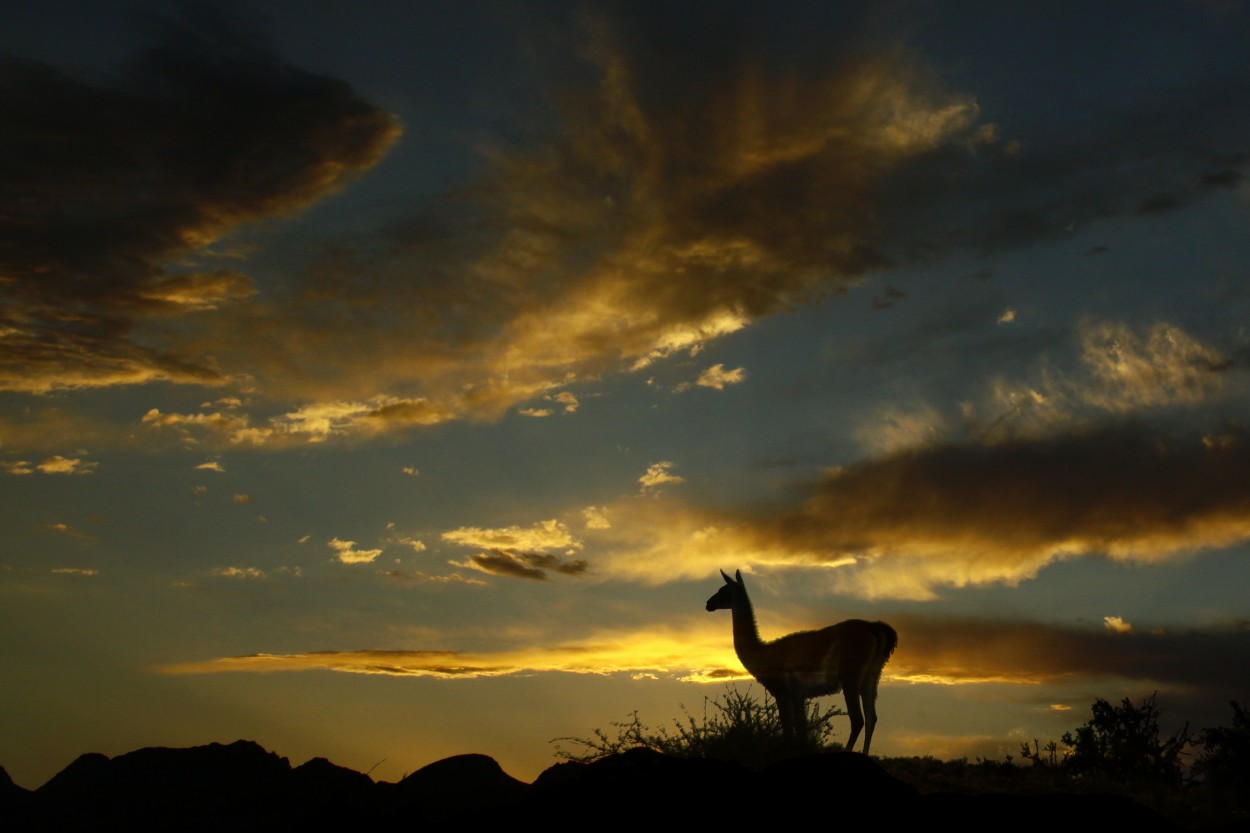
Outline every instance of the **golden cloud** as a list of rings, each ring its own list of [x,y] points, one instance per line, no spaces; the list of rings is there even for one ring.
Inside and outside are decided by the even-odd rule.
[[[690,632],[660,629],[623,634],[604,632],[585,639],[544,647],[489,652],[427,651],[323,651],[300,654],[234,657],[165,666],[156,670],[172,674],[323,669],[356,673],[455,678],[491,677],[522,673],[557,672],[592,674],[645,671],[668,672],[684,676],[738,665],[726,640],[727,628],[713,629],[709,627]]]
[[[1144,407],[1204,401],[1221,388],[1224,382],[1221,372],[1232,366],[1232,361],[1178,327],[1165,322],[1159,322],[1152,326],[1144,338],[1123,324],[1105,323],[1085,325],[1082,334],[1083,359],[1097,381],[1084,392],[1086,401],[1112,411],[1134,410]]]
[[[464,527],[442,533],[442,540],[462,546],[495,549],[545,551],[552,549],[576,549],[581,547],[581,542],[577,540],[563,523],[554,518],[533,524],[528,527],[512,526],[504,528],[489,529],[473,527]]]
[[[828,575],[838,591],[864,597],[931,598],[936,587],[1021,582],[1057,560],[1100,553],[1123,561],[1158,561],[1250,541],[1250,437],[1229,431],[1219,443],[1153,434],[1131,424],[1068,436],[1018,439],[994,444],[954,444],[917,448],[839,468],[806,485],[800,503],[790,506],[733,510],[696,508],[668,501],[623,500],[611,505],[611,529],[586,529],[587,544],[600,574],[659,583],[714,574],[723,564],[837,568]]]
[[[1046,358],[1020,380],[992,379],[983,393],[960,402],[958,414],[940,409],[927,402],[887,405],[863,419],[855,434],[864,448],[874,453],[892,453],[936,444],[961,436],[990,441],[1029,436],[1053,436],[1080,426],[1170,409],[1210,407],[1246,394],[1245,378],[1234,353],[1216,348],[1178,326],[1162,320],[1134,327],[1118,321],[1083,320],[1076,329],[1074,365]]]
[[[212,575],[228,578],[239,579],[263,579],[268,576],[263,570],[253,567],[247,567],[227,566],[229,567],[216,568],[211,571]]]
[[[348,564],[371,563],[382,553],[383,549],[357,550],[355,541],[340,540],[336,537],[328,541],[328,546],[336,552],[336,557],[341,563]]]
[[[68,458],[58,455],[53,455],[40,463],[35,467],[40,471],[46,474],[90,474],[97,464],[93,462],[87,462],[77,458]]]
[[[455,411],[422,399],[407,399],[380,395],[366,402],[328,401],[307,405],[298,409],[258,420],[236,408],[226,411],[210,411],[195,413],[164,413],[153,407],[141,419],[142,424],[154,429],[172,431],[185,440],[228,446],[279,448],[322,443],[333,439],[370,437],[386,431],[418,425],[433,425],[456,417]]]
[[[746,379],[745,369],[741,367],[727,371],[722,364],[718,363],[704,370],[698,377],[694,385],[718,390],[722,390],[728,385],[739,384]]]
[[[684,477],[670,473],[676,464],[670,461],[660,461],[650,465],[638,481],[643,492],[653,492],[663,485],[674,485],[686,482]]]
[[[208,274],[192,274],[171,276],[157,280],[144,286],[138,290],[139,297],[147,301],[169,305],[172,312],[212,310],[230,301],[250,297],[256,293],[256,289],[248,277],[234,270],[222,269]]]
[[[0,461],[0,467],[9,473],[15,475],[30,475],[35,473],[76,475],[91,474],[97,466],[96,462],[87,461],[77,458],[69,458],[59,455],[53,455],[36,464],[26,460]]]

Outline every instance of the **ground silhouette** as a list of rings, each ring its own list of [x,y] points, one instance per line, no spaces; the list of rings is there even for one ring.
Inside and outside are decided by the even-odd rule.
[[[599,828],[648,819],[661,826],[688,826],[704,815],[709,800],[728,804],[735,825],[799,825],[834,813],[839,824],[915,825],[933,829],[949,824],[971,829],[1053,830],[1056,825],[1072,830],[1104,828],[1109,822],[1139,830],[1183,830],[1162,815],[1126,799],[1107,795],[973,795],[955,792],[922,793],[862,754],[841,752],[811,754],[785,760],[758,771],[727,761],[679,758],[640,748],[585,763],[565,762],[551,766],[530,785],[511,777],[488,755],[459,755],[433,763],[394,783],[379,782],[318,757],[294,768],[287,760],[249,740],[180,749],[146,748],[112,758],[96,753],[85,754],[33,792],[17,786],[0,769],[0,830],[72,830],[76,829],[290,831],[337,825],[413,828],[422,824],[550,824],[555,818]]]

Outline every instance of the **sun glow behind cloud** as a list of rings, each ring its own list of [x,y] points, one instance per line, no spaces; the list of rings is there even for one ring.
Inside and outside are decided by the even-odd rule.
[[[303,654],[234,657],[165,666],[157,670],[170,674],[282,671],[321,669],[354,673],[444,677],[461,679],[552,671],[583,674],[605,674],[646,671],[670,674],[693,680],[713,681],[745,675],[725,640],[727,629],[708,626],[686,630],[657,629],[629,633],[603,632],[581,639],[543,647],[485,652],[433,651],[322,651]]]
[[[1016,621],[899,617],[892,622],[905,637],[884,671],[887,681],[947,686],[1001,684],[1032,687],[1113,678],[1183,690],[1195,685],[1226,685],[1238,672],[1215,658],[1250,659],[1250,636],[1238,629],[1135,634]],[[648,673],[690,682],[715,683],[751,679],[733,653],[728,615],[715,615],[665,628],[599,631],[582,638],[494,651],[405,650],[316,651],[294,654],[257,654],[166,665],[154,670],[167,674],[325,670],[353,673],[466,679],[552,672],[595,675]]]

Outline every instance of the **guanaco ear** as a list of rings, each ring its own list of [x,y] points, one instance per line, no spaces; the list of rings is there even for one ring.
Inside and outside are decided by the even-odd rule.
[[[736,570],[735,576],[736,574],[737,583],[741,585],[742,583],[742,578],[740,570]]]
[[[720,572],[726,584],[732,584],[732,579],[725,573],[723,569]]]

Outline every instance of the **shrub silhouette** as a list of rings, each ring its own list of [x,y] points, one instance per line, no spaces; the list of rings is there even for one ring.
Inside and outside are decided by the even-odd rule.
[[[585,763],[641,746],[678,757],[734,761],[753,768],[759,768],[793,755],[834,749],[832,719],[845,713],[834,705],[823,710],[815,703],[808,704],[808,729],[807,740],[783,737],[777,702],[765,693],[762,703],[751,696],[750,687],[744,692],[728,686],[721,697],[705,698],[701,717],[690,714],[683,704],[684,719],[675,719],[672,732],[661,726],[656,732],[645,726],[635,711],[627,721],[609,723],[616,731],[615,737],[597,727],[590,738],[565,737],[555,739],[557,758]],[[572,744],[581,749],[569,750],[562,746],[562,742]]]
[[[1065,766],[1075,775],[1100,775],[1129,784],[1159,783],[1179,786],[1182,776],[1181,758],[1185,746],[1194,740],[1187,725],[1167,739],[1161,739],[1158,722],[1161,710],[1156,701],[1156,692],[1136,706],[1126,697],[1118,707],[1098,697],[1091,706],[1092,716],[1088,723],[1064,734],[1061,741],[1072,750],[1065,760]]]
[[[1209,787],[1215,790],[1228,793],[1236,798],[1236,802],[1243,811],[1250,808],[1250,713],[1244,705],[1234,701],[1230,703],[1233,710],[1233,721],[1230,727],[1205,728],[1198,736],[1204,751],[1195,763],[1195,771]]]
[[[1052,769],[1058,767],[1066,759],[1060,757],[1057,743],[1052,739],[1045,745],[1041,745],[1039,740],[1035,737],[1032,747],[1026,742],[1021,743],[1021,757],[1032,762],[1035,767]],[[1012,756],[1008,756],[1009,763]]]

